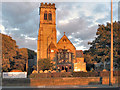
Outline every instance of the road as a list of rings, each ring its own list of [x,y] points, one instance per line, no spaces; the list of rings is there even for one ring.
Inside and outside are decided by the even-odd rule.
[[[82,86],[78,85],[70,86],[72,85],[68,86],[70,85],[62,86],[39,86],[35,87],[23,86],[19,87],[18,85],[18,87],[16,86],[12,87],[14,86],[10,87],[12,86],[8,87],[2,87],[3,89],[1,90],[84,90],[82,89],[87,90],[99,90],[103,89],[108,90],[119,90],[118,85],[117,84],[112,86],[106,85],[86,85]]]

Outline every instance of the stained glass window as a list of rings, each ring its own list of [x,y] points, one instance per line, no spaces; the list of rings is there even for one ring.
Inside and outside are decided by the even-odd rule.
[[[44,20],[47,20],[47,11],[45,11],[44,16]]]
[[[52,14],[50,12],[48,16],[49,20],[52,20]]]

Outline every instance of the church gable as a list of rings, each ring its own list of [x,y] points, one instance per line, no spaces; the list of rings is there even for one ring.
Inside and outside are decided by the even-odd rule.
[[[74,47],[75,49],[75,47],[68,38],[65,34],[65,32],[63,36],[58,42],[57,44],[59,47],[59,43],[61,46],[61,44],[65,46],[69,44],[70,45]]]
[[[77,56],[76,55],[76,48],[75,47],[67,37],[65,34],[65,32],[63,36],[58,42],[57,45],[57,49],[64,49],[69,50],[72,54],[73,52],[74,58]],[[75,59],[73,61],[74,63],[75,61]]]
[[[56,49],[56,47],[53,42],[51,42],[48,48],[51,49]]]
[[[68,39],[66,35],[65,35],[58,41],[58,45],[59,43],[63,43],[70,44],[71,43],[69,39]]]

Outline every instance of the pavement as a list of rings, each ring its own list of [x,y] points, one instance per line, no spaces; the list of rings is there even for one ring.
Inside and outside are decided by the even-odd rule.
[[[116,85],[108,86],[110,85],[73,85],[72,87],[72,85],[58,86],[38,86],[38,88],[44,88],[42,87],[47,88],[117,88],[118,87],[117,83]]]
[[[2,86],[2,88],[67,88],[65,89],[70,88],[116,88],[120,87],[116,84],[115,84],[111,86],[107,85],[103,85],[99,84],[101,85],[68,85],[54,86],[38,86],[32,87],[34,86],[30,87],[32,86]]]

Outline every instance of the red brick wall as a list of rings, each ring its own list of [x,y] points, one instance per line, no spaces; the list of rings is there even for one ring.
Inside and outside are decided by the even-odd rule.
[[[89,85],[91,83],[95,83],[96,81],[96,85],[98,83],[100,83],[100,77],[66,77],[64,78],[42,78],[30,79],[30,85],[33,86],[39,86],[46,85],[44,86],[57,85]],[[103,77],[102,80],[102,84],[109,84],[109,78],[107,77]],[[118,83],[118,78],[116,77],[114,77],[114,83]]]
[[[109,84],[109,77],[103,77],[102,80],[102,84]],[[117,76],[113,78],[113,84],[118,83],[118,77]]]
[[[91,83],[92,82],[99,82],[100,80],[100,78],[98,77],[86,77],[88,78],[84,77],[80,78],[76,77],[72,78],[74,77],[70,78],[72,77],[69,77],[65,78],[42,78],[36,79],[38,78],[34,79],[30,79],[30,85],[33,86],[39,86],[46,85],[44,86],[55,85],[87,85]]]

